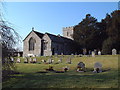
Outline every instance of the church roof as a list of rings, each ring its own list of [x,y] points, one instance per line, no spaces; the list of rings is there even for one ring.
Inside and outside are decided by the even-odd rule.
[[[39,37],[42,38],[44,34],[36,31],[32,30],[26,37],[23,41],[33,32]]]
[[[48,33],[46,33],[53,42],[63,42],[61,43],[69,42],[73,42],[73,40],[69,39],[59,35],[55,35]]]
[[[33,31],[41,38],[42,38],[44,34],[36,31]]]

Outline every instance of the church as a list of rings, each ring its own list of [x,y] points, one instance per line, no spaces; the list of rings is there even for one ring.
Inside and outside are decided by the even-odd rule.
[[[75,43],[73,37],[73,31],[74,33],[73,28],[75,27],[67,27],[63,28],[63,36],[50,34],[51,33],[45,33],[45,34],[35,31],[33,27],[32,30],[26,37],[23,41],[23,57],[34,56],[44,56],[59,55],[66,55],[75,54],[76,49],[75,48]]]

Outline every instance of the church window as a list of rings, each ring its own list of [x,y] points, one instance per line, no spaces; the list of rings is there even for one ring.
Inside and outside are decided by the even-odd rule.
[[[36,43],[35,39],[31,37],[29,41],[29,51],[31,51],[35,49],[35,43]]]
[[[44,50],[47,50],[47,42],[44,42],[44,46],[43,44]]]

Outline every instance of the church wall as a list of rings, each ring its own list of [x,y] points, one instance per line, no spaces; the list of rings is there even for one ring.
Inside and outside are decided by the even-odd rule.
[[[43,47],[43,56],[51,56],[52,55],[51,46],[51,39],[47,36],[49,35],[45,34],[42,39],[45,40],[42,42],[47,42],[47,49],[45,51]],[[43,46],[44,48],[44,45]]]
[[[24,40],[23,45],[24,43],[23,48],[23,55],[24,57],[30,55],[40,56],[41,54],[41,39],[33,32]],[[35,45],[35,49],[33,51],[29,51],[29,40],[32,36],[36,41]]]

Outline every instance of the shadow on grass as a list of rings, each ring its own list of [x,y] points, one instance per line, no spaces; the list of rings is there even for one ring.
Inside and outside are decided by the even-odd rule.
[[[108,70],[108,71],[105,70],[104,72],[100,73],[93,73],[89,71],[89,72],[82,73],[76,72],[70,71],[72,72],[61,73],[45,72],[28,73],[20,73],[14,74],[10,76],[9,77],[9,82],[4,82],[3,84],[3,88],[86,88],[90,87],[88,88],[97,87],[102,87],[106,85],[106,87],[111,87],[118,86],[116,85],[118,84],[114,85],[114,82],[115,84],[118,78],[118,74],[115,70],[111,71]]]

